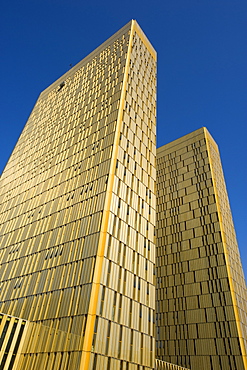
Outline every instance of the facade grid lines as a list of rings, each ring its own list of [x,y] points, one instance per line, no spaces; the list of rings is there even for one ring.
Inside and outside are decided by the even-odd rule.
[[[1,178],[1,272],[1,312],[23,318],[30,323],[16,369],[66,368],[95,370],[99,368],[145,370],[153,368],[155,351],[154,328],[155,289],[154,284],[155,245],[154,240],[155,212],[156,84],[156,53],[136,22],[131,21],[92,53],[44,91],[39,97]]]
[[[66,370],[188,370],[246,370],[247,310],[246,288],[217,145],[206,129],[202,128],[158,149],[156,158],[156,53],[136,21],[132,20],[40,94],[0,179],[0,277],[0,368],[4,370]]]
[[[157,324],[156,328],[157,358],[196,370],[198,368],[219,370],[246,369],[246,361],[247,293],[234,228],[217,145],[209,133],[204,127],[157,149],[157,247],[156,268],[157,272],[156,295],[156,304]]]

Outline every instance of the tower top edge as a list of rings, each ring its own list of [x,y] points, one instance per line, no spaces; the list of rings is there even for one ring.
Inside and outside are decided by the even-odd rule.
[[[132,30],[137,33],[147,48],[154,59],[156,60],[156,52],[155,50],[146,36],[139,25],[136,20],[132,19],[126,24],[106,40],[87,55],[73,67],[58,78],[53,82],[46,88],[41,92],[40,96],[44,97],[48,93],[55,87],[58,86],[62,83],[68,78],[73,76],[76,71],[81,67],[88,62],[97,54],[102,50],[103,50],[109,45],[114,42],[117,38],[124,34],[129,30],[130,31]]]
[[[171,150],[177,146],[179,146],[186,142],[190,141],[197,137],[201,136],[201,138],[209,139],[214,145],[214,146],[218,148],[217,144],[211,135],[206,127],[202,127],[198,129],[181,137],[170,142],[158,148],[157,149],[157,157],[159,157],[163,155],[166,151]]]
[[[132,25],[134,31],[136,31],[138,35],[141,39],[144,44],[147,48],[150,53],[156,62],[157,58],[157,53],[153,46],[138,23],[136,20],[132,19],[131,21]]]

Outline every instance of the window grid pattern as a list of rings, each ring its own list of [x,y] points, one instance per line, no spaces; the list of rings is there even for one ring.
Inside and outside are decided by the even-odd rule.
[[[241,340],[240,344],[242,353],[246,360],[245,366],[247,367],[247,293],[245,280],[236,237],[230,206],[220,158],[217,146],[211,136],[207,132],[207,144],[210,155],[210,159],[217,203],[218,207],[219,219],[221,224],[222,236],[230,285],[230,288],[234,302],[235,308],[235,316],[238,317],[238,333]]]
[[[155,200],[154,193],[155,172],[154,168],[155,144],[155,62],[149,51],[150,47],[138,26],[133,40],[130,40],[132,21],[48,88],[41,94],[18,141],[1,178],[0,253],[0,272],[1,276],[0,295],[2,311],[30,321],[29,340],[25,341],[17,368],[22,370],[46,368],[46,369],[81,368],[81,356],[85,331],[87,327],[89,305],[105,206],[118,120],[123,94],[123,81],[127,69],[129,72],[123,117],[121,124],[114,184],[103,267],[89,368],[95,370],[102,366],[111,370],[146,370],[154,367],[154,285],[153,281],[155,248],[154,241]],[[131,42],[131,65],[126,65],[128,50]],[[132,308],[130,318],[126,319],[126,310],[131,303]],[[101,335],[106,335],[105,342],[100,341]],[[118,274],[117,285],[114,279],[114,273]],[[131,341],[131,349],[126,348]]]
[[[241,336],[238,331],[236,309],[240,315],[240,310],[246,303],[246,293],[236,241],[234,234],[229,205],[223,178],[219,155],[215,143],[206,130],[203,128],[158,149],[157,158],[157,291],[156,303],[157,323],[156,343],[157,358],[189,368],[193,370],[200,368],[221,370],[244,369],[244,354],[241,350],[240,343]],[[231,284],[226,258],[226,251],[231,254],[230,264],[236,285]],[[236,293],[242,301],[234,311],[233,298]],[[226,226],[221,223],[220,211],[224,213]],[[246,324],[246,307],[245,316],[242,310],[241,321]],[[228,240],[227,250],[224,240]]]
[[[14,366],[15,361],[19,356],[25,334],[26,329],[28,322],[19,318],[0,313],[0,368],[3,370],[12,370]]]
[[[96,370],[109,366],[109,369],[124,369],[143,370],[154,368],[154,308],[155,298],[154,275],[155,251],[154,235],[155,215],[155,174],[156,130],[155,126],[156,114],[156,88],[155,75],[156,67],[155,62],[139,36],[135,32],[133,39],[123,113],[120,134],[108,228],[100,292],[100,298],[97,311],[97,328],[93,342],[93,349],[96,353],[91,362],[91,369]]]
[[[175,364],[172,364],[161,360],[157,360],[156,358],[155,362],[155,366],[156,364],[155,370],[188,370],[188,369]]]

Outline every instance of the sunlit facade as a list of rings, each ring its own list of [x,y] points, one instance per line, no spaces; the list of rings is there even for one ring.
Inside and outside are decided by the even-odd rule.
[[[207,130],[203,128],[158,149],[156,162],[156,53],[136,21],[131,21],[119,31],[41,93],[0,179],[0,370],[188,370],[247,370],[246,361],[246,289],[217,146]],[[156,286],[156,314],[155,309],[155,282]],[[158,202],[156,224],[156,197]],[[158,174],[156,187],[156,166]]]
[[[247,370],[246,359],[247,321],[247,300],[246,287],[227,195],[218,148],[214,140],[204,127],[158,149],[157,154],[157,273],[157,358],[196,370]]]
[[[4,348],[2,354],[1,369],[38,370],[42,369],[119,370],[144,370],[153,369],[155,352],[154,327],[155,292],[154,279],[155,249],[154,233],[155,219],[155,206],[156,98],[156,53],[136,22],[132,21],[45,90],[40,95],[2,175],[0,201],[1,205],[0,294],[3,329],[6,322],[27,322],[27,330],[22,333],[22,340],[18,345],[18,361],[6,354],[8,339],[12,334],[12,327],[6,324]]]

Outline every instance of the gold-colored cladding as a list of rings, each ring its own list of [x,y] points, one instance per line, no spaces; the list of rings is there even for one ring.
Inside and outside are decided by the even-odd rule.
[[[157,154],[157,298],[156,306],[157,318],[157,358],[187,367],[192,370],[200,368],[207,370],[239,370],[246,369],[246,337],[246,288],[228,200],[217,146],[204,127],[158,149]]]
[[[116,164],[119,159],[119,143],[123,128],[122,126],[124,109],[126,102],[126,95],[128,80],[128,75],[130,72],[130,60],[133,47],[134,31],[140,37],[145,46],[152,56],[156,58],[155,52],[138,25],[135,21],[132,21],[128,51],[126,59],[126,68],[125,68],[123,84],[118,115],[115,139],[115,143],[113,149],[111,168],[109,174],[105,207],[103,215],[101,234],[99,243],[99,247],[97,255],[96,266],[89,309],[89,314],[90,318],[88,318],[84,344],[84,350],[81,362],[81,369],[88,369],[89,365],[93,338],[95,327],[95,322],[97,307],[99,299],[99,294],[100,284],[102,277],[102,272],[104,256],[106,245],[107,231],[109,228],[109,220],[111,204],[113,202],[112,197],[115,177],[116,175]],[[155,361],[153,358],[151,362]],[[94,367],[96,366],[94,362]]]
[[[2,370],[15,369],[15,365],[18,361],[23,344],[24,339],[27,331],[28,323],[27,321],[8,315],[0,313],[0,365]]]
[[[212,180],[214,184],[216,203],[219,219],[220,227],[223,233],[221,233],[225,259],[227,270],[232,301],[238,333],[242,355],[243,357],[244,369],[247,369],[247,356],[246,352],[247,338],[245,334],[247,330],[246,314],[247,310],[247,294],[243,298],[239,292],[246,292],[245,282],[240,259],[236,237],[234,232],[232,219],[231,219],[229,202],[225,198],[226,191],[223,174],[221,166],[218,148],[208,131],[205,129],[206,142],[208,150],[210,163],[212,171]],[[229,234],[229,225],[233,229],[231,234]]]
[[[156,358],[155,363],[155,370],[190,370],[186,368],[185,368],[175,364],[164,362],[166,361],[158,360]]]
[[[117,121],[116,130],[112,154],[111,164],[110,168],[106,194],[105,205],[103,213],[101,229],[97,254],[96,259],[95,271],[93,279],[92,288],[88,313],[87,324],[85,334],[83,350],[80,369],[87,370],[89,366],[93,338],[97,307],[99,298],[99,289],[101,280],[102,268],[105,250],[108,226],[109,221],[110,207],[112,200],[112,193],[114,181],[120,134],[120,129],[122,121],[123,111],[125,99],[127,80],[131,49],[131,42],[133,38],[133,27],[132,25],[130,32],[128,49],[124,74],[123,85],[121,93],[120,104]]]
[[[64,368],[96,370],[103,367],[114,370],[129,365],[135,368],[138,364],[146,370],[154,368],[154,294],[153,271],[155,260],[154,228],[155,220],[155,140],[156,72],[155,53],[135,21],[131,21],[102,45],[41,93],[1,178],[0,204],[1,242],[0,254],[1,284],[0,294],[3,312],[32,321],[30,325],[30,340],[25,342],[17,366],[18,370],[60,369]]]

